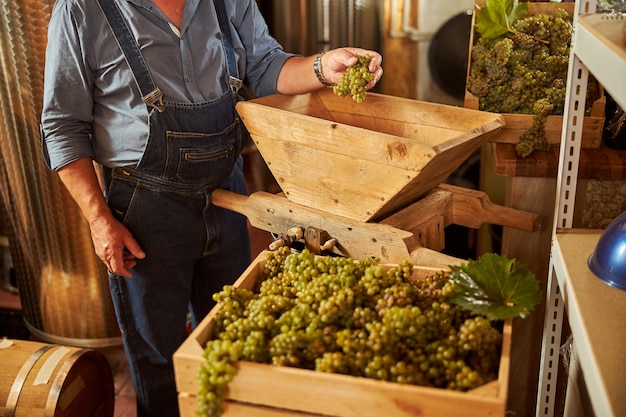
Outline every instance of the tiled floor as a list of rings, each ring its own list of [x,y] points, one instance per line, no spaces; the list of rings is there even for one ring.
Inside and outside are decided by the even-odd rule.
[[[136,411],[135,394],[130,377],[127,360],[122,347],[115,347],[99,349],[107,358],[112,370],[114,378],[115,398],[114,417],[136,417]]]

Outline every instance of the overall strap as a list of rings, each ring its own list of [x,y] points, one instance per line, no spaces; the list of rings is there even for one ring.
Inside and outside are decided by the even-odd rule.
[[[227,60],[228,82],[229,87],[234,95],[236,95],[243,84],[242,80],[238,77],[238,69],[232,38],[230,27],[227,16],[224,0],[214,0],[216,11],[221,33],[222,33],[222,41]]]
[[[166,108],[163,104],[163,92],[157,87],[156,87],[135,39],[123,18],[120,10],[115,0],[98,0],[99,5],[105,16],[107,21],[128,64],[142,96],[142,100],[149,106],[156,108],[159,112],[163,112]]]

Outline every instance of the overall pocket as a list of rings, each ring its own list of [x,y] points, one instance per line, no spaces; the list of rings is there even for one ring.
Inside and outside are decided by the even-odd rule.
[[[118,175],[114,169],[111,177],[107,179],[108,185],[105,195],[108,205],[116,219],[127,227],[128,217],[132,211],[134,201],[136,200],[136,195],[138,190],[136,182],[124,180],[117,178]]]
[[[209,184],[217,184],[229,176],[237,159],[240,147],[239,143],[237,122],[225,130],[215,134],[167,131],[166,135],[167,145],[167,159],[165,169],[166,178],[187,183]]]

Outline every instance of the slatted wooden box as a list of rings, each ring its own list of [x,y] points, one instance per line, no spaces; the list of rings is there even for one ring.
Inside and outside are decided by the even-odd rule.
[[[347,417],[492,417],[505,415],[508,388],[511,335],[511,322],[506,321],[504,328],[498,379],[468,392],[462,392],[386,382],[365,378],[240,361],[237,373],[229,385],[229,391],[223,417],[297,417],[314,416]],[[194,417],[199,386],[197,372],[203,362],[202,354],[205,344],[211,338],[217,306],[190,335],[174,355],[174,362],[181,417]],[[263,251],[234,284],[238,287],[252,289],[262,273],[267,253]],[[415,266],[414,278],[418,279],[433,273],[433,268]]]
[[[589,115],[584,118],[583,125],[581,147],[586,148],[599,148],[601,144],[605,115],[606,97],[602,96],[593,103]],[[502,113],[505,122],[505,126],[489,138],[489,142],[517,144],[520,138],[533,124],[533,115],[521,114]],[[575,3],[529,2],[528,7],[528,16],[543,14],[552,14],[556,8],[563,8],[573,15],[575,8]],[[564,116],[552,115],[547,118],[545,126],[546,139],[549,144],[556,145],[560,143]],[[464,101],[464,107],[471,109],[479,109],[479,99],[466,89]],[[474,29],[475,25],[476,13],[473,13],[472,26],[470,33],[467,76],[469,77],[472,56],[471,52],[476,34]],[[475,4],[481,7],[485,5],[485,0],[477,0]]]
[[[254,142],[285,195],[291,202],[360,221],[375,220],[413,202],[440,184],[485,142],[492,133],[502,127],[504,121],[500,115],[458,107],[369,93],[363,103],[356,103],[349,98],[340,98],[333,94],[332,89],[326,88],[313,93],[295,96],[275,95],[238,103],[237,109]]]

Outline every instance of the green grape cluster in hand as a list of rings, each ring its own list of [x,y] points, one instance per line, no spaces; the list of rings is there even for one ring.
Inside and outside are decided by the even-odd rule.
[[[371,56],[368,54],[364,56],[357,56],[358,60],[356,64],[348,68],[340,80],[339,83],[333,86],[333,93],[342,98],[349,95],[358,103],[362,103],[365,99],[367,92],[366,85],[375,78],[375,74],[369,71]]]
[[[227,286],[213,297],[220,306],[215,315],[213,333],[205,348],[206,363],[199,371],[198,415],[211,417],[221,415],[222,403],[228,384],[233,377],[239,360],[344,374],[400,383],[466,391],[497,378],[502,332],[489,321],[448,302],[455,289],[446,272],[441,271],[419,280],[412,280],[413,265],[406,261],[386,269],[375,260],[365,259],[357,262],[349,258],[314,255],[306,250],[293,254],[288,246],[269,253],[261,278],[253,291]]]

